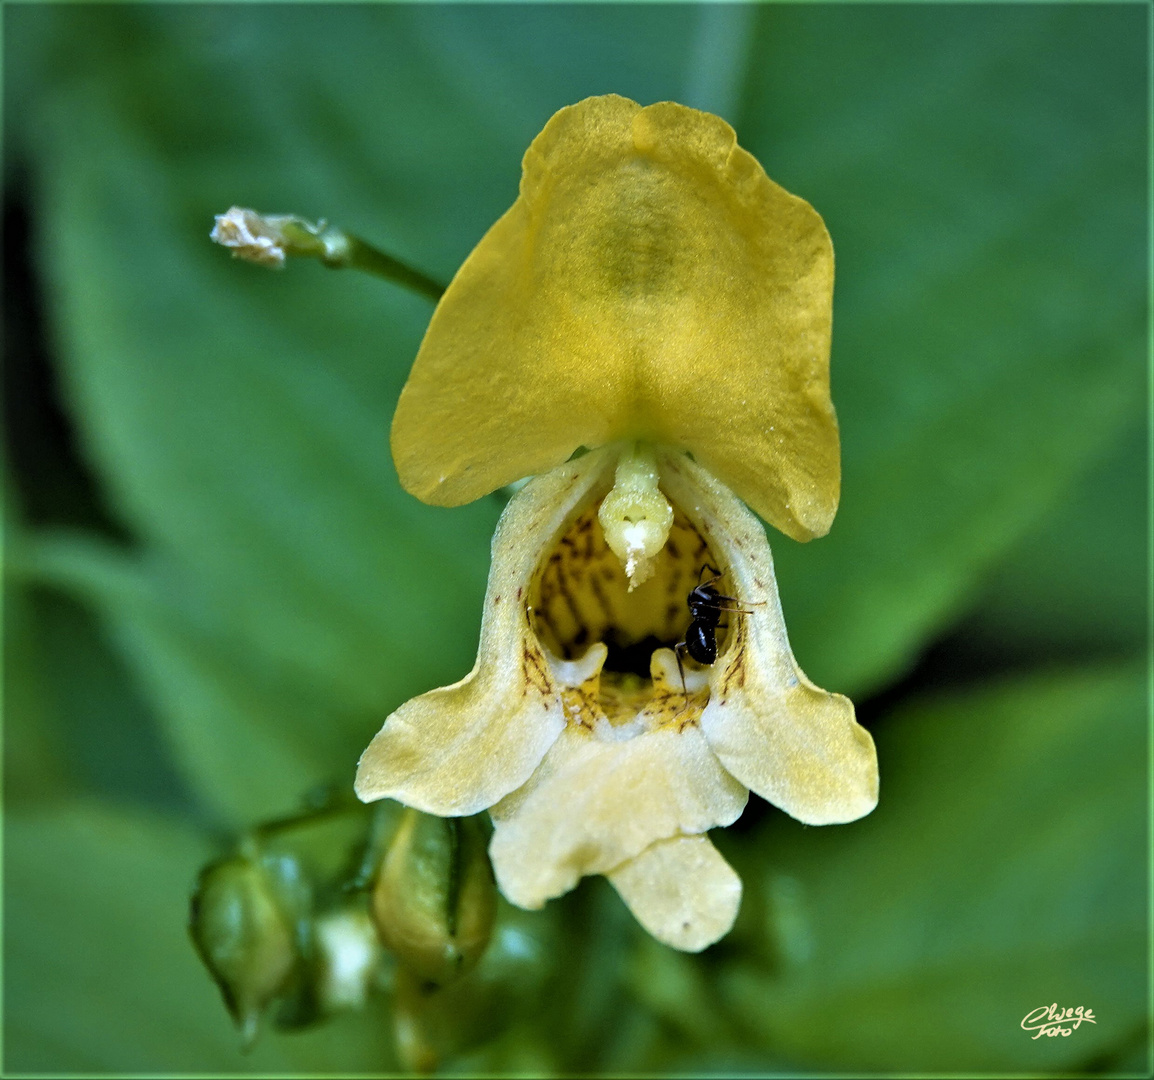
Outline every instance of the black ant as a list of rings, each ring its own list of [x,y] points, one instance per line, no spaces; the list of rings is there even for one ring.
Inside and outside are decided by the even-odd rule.
[[[746,603],[738,598],[721,595],[713,585],[724,575],[715,567],[705,564],[699,573],[699,584],[687,595],[687,605],[690,611],[691,619],[683,640],[674,646],[684,695],[688,697],[681,654],[686,653],[698,663],[707,666],[713,664],[717,658],[716,630],[725,628],[720,622],[722,613],[729,612],[746,615],[753,613],[738,605]],[[700,577],[707,569],[715,575],[703,584]]]

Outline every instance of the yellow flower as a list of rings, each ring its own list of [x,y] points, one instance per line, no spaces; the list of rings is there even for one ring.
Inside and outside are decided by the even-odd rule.
[[[569,890],[585,874],[605,874],[651,934],[677,948],[698,951],[728,932],[740,901],[741,883],[705,835],[741,815],[750,789],[805,823],[853,821],[877,804],[877,765],[873,744],[846,698],[817,689],[799,670],[788,643],[764,529],[737,496],[786,534],[802,540],[828,532],[840,490],[838,436],[827,384],[833,252],[823,223],[812,207],[773,184],[721,119],[671,103],[649,106],[607,95],[556,113],[525,154],[520,196],[464,263],[435,313],[394,418],[392,448],[405,488],[431,503],[458,505],[528,474],[538,474],[511,499],[497,528],[476,667],[458,684],[421,695],[392,713],[361,759],[356,788],[362,800],[390,797],[439,816],[490,811],[496,829],[489,848],[499,888],[514,903],[531,909]],[[716,662],[702,665],[683,658],[691,589],[718,574],[714,585],[741,610],[718,614]]]

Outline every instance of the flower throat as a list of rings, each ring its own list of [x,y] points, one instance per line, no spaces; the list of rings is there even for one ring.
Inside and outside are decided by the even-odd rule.
[[[685,598],[698,583],[704,566],[717,564],[704,538],[683,514],[675,510],[665,543],[651,559],[650,577],[632,590],[621,561],[608,544],[598,514],[600,503],[583,509],[539,567],[528,600],[531,625],[541,644],[559,658],[568,660],[580,658],[591,644],[602,641],[609,650],[603,669],[604,674],[649,679],[652,652],[660,647],[671,648],[682,639],[691,619]]]

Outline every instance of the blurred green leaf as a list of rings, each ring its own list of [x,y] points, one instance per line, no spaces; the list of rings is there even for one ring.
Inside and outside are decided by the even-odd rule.
[[[642,1057],[615,1065],[666,1075],[716,1075],[788,1073],[797,1071],[794,1064],[753,1046],[732,1019],[727,1001],[718,993],[714,982],[716,949],[705,957],[678,952],[643,934],[636,937],[629,959],[625,980],[636,1003],[660,1024],[661,1039],[654,1039]]]
[[[191,799],[177,777],[148,710],[127,670],[106,640],[104,626],[74,598],[51,588],[35,587],[22,577],[30,541],[11,511],[4,524],[4,799],[6,808],[54,802],[87,794],[187,811],[193,808]]]
[[[133,658],[142,684],[166,722],[165,731],[178,767],[198,793],[236,826],[295,810],[303,794],[320,785],[343,782],[350,791],[356,758],[380,720],[342,708],[342,703],[317,689],[298,671],[253,652],[227,623],[216,604],[162,557],[130,558],[102,542],[79,535],[45,534],[25,555],[25,571],[39,580],[68,590],[106,613],[110,627],[125,655]]]
[[[197,868],[211,854],[199,838],[157,817],[133,816],[90,804],[46,812],[7,815],[5,823],[4,1069],[6,1073],[233,1073],[386,1072],[396,1068],[384,1004],[292,1038],[266,1037],[246,1056],[216,990],[194,954],[186,930],[188,900]]]
[[[6,575],[3,585],[4,625],[3,652],[4,744],[3,767],[5,804],[10,806],[55,800],[71,792],[75,781],[68,768],[61,730],[46,676],[43,646],[34,608],[27,593]]]
[[[875,813],[854,825],[810,830],[778,815],[751,845],[726,847],[744,873],[748,887],[738,932],[724,947],[738,954],[721,983],[723,999],[750,1038],[814,1068],[957,1071],[1078,1069],[1132,1042],[1146,1020],[1148,830],[1145,811],[1147,755],[1144,673],[1135,669],[1038,676],[908,706],[876,730],[882,773],[882,799]],[[1098,1020],[1063,1038],[1032,1039],[1019,1025],[1028,1012],[1050,1003],[1091,1008]]]
[[[1084,656],[1134,651],[1146,642],[1148,631],[1149,486],[1148,429],[1145,422],[1125,433],[1051,515],[1017,543],[986,582],[973,614],[958,631],[970,646],[1019,658],[1039,658],[1059,652]]]
[[[1121,428],[1145,410],[1147,133],[1145,12],[1137,7],[1061,6],[763,6],[751,84],[737,122],[740,135],[773,177],[820,208],[833,238],[838,262],[833,345],[833,394],[843,433],[843,505],[829,537],[801,548],[780,538],[775,547],[786,614],[798,659],[819,684],[857,694],[880,686],[910,665],[927,640],[973,598],[976,585],[1011,543],[1054,504]],[[1092,568],[1071,566],[1068,573],[1092,578]]]
[[[694,956],[676,951],[647,936],[638,940],[631,957],[627,976],[631,990],[650,1010],[691,1043],[706,1046],[733,1042],[733,1032],[723,1004],[709,985],[704,967]]]

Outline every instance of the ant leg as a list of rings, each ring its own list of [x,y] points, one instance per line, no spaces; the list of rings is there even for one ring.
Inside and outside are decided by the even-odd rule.
[[[712,572],[714,576],[710,582],[718,580],[723,576],[720,570],[708,563],[703,563],[703,564],[699,571],[699,576],[697,582],[698,586],[700,586],[702,582],[701,580],[704,572],[707,569]]]
[[[682,684],[683,698],[681,706],[674,715],[673,719],[676,721],[680,717],[689,709],[689,701],[688,692],[685,681],[684,670],[682,659],[682,652],[687,650],[687,645],[685,641],[677,643],[674,647],[675,655]]]
[[[746,611],[742,608],[736,608],[729,606],[734,604],[741,605],[748,603],[751,607],[765,606],[766,601],[746,601],[736,597],[718,594],[714,597],[712,602],[709,606],[717,610],[739,610],[745,614],[752,614],[752,612]],[[702,586],[701,578],[705,570],[711,571],[715,575],[703,584],[710,587],[724,576],[718,569],[710,564],[704,563],[699,571],[698,588]]]
[[[737,611],[744,614],[752,614],[753,612],[745,610],[744,607],[735,607],[731,605],[743,605],[749,603],[752,607],[761,606],[766,606],[764,601],[755,602],[743,600],[739,598],[729,596],[717,595],[708,606],[713,609],[719,611]]]
[[[683,697],[688,701],[688,695],[684,675],[684,670],[682,660],[682,652],[688,649],[686,643],[683,641],[676,644],[674,648],[683,690]]]

